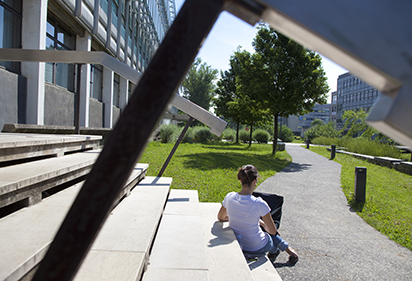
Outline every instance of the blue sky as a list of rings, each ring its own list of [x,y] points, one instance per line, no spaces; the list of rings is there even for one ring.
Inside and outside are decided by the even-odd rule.
[[[226,12],[223,12],[219,17],[213,28],[204,43],[198,55],[201,59],[213,68],[220,70],[227,70],[230,57],[239,45],[250,52],[254,51],[251,44],[256,32],[255,27],[248,24]],[[323,56],[323,67],[326,73],[331,91],[336,91],[337,81],[338,76],[348,71]],[[176,6],[176,11],[179,11],[185,0],[175,0]]]

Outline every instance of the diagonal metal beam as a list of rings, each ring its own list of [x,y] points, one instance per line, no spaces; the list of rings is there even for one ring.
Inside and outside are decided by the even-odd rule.
[[[205,38],[223,9],[224,0],[187,0],[136,88],[133,95],[113,131],[110,135],[105,146],[93,167],[76,199],[68,213],[33,279],[37,281],[44,280],[72,280],[111,210],[114,202],[120,190],[124,185],[134,166],[144,149],[151,133],[188,70]]]

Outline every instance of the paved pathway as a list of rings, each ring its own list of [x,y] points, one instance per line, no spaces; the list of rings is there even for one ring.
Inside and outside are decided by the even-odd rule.
[[[265,181],[258,187],[257,191],[275,193],[285,197],[282,220],[279,232],[299,254],[300,258],[299,262],[293,267],[287,265],[287,253],[281,253],[275,262],[275,266],[283,280],[371,280],[412,280],[412,251],[402,247],[381,234],[366,223],[354,212],[352,212],[340,187],[340,164],[329,160],[300,146],[292,145],[287,145],[286,149],[293,159],[291,165]]]

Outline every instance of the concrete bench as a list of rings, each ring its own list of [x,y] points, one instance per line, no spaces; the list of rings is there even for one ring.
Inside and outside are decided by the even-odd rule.
[[[23,200],[22,206],[30,206],[42,201],[42,192],[49,190],[55,187],[86,175],[90,170],[100,152],[99,150],[94,150],[63,156],[65,157],[51,158],[10,166],[0,168],[0,207],[4,207]]]
[[[102,136],[71,135],[56,135],[34,134],[0,133],[0,162],[26,159],[35,157],[50,156],[63,156],[66,152],[82,151],[90,149],[97,149]]]
[[[150,255],[148,267],[143,276],[143,281],[154,280],[209,280],[208,275],[208,266],[204,244],[203,231],[199,210],[198,193],[194,190],[176,190],[172,189],[170,193],[162,219],[153,246],[152,251]]]
[[[280,281],[282,280],[270,260],[265,256],[260,256],[256,261],[246,261],[234,234],[230,228],[228,222],[221,222],[217,221],[217,214],[221,205],[220,203],[200,203],[200,209],[204,231],[206,245],[206,249],[209,263],[209,272],[210,280],[263,280]]]
[[[217,221],[217,214],[220,208],[220,203],[199,203],[197,191],[193,190],[172,190],[169,195],[164,214],[153,247],[149,260],[149,265],[143,276],[143,281],[160,280],[209,280],[213,281],[228,280],[269,280],[281,280],[275,268],[267,258],[261,257],[253,266],[248,264],[242,252],[233,232],[229,227],[227,222],[224,223]]]
[[[91,248],[74,280],[78,281],[97,280],[117,280],[121,281],[132,280],[140,280],[147,263],[150,248],[156,232],[164,207],[172,180],[171,178],[165,178],[145,177],[134,189],[129,196],[116,207],[108,218]]]
[[[0,219],[0,251],[3,257],[0,261],[0,280],[19,280],[27,274],[32,274],[32,271],[43,257],[47,250],[49,245],[68,211],[83,183],[79,183],[43,200],[38,204],[29,208],[25,208]],[[147,169],[148,164],[139,164],[134,170],[128,180],[124,188],[130,190],[135,183],[135,179],[141,177]],[[127,198],[121,202],[127,202]]]

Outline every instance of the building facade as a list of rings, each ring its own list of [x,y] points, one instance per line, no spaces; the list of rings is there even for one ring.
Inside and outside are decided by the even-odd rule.
[[[357,110],[362,109],[367,112],[368,112],[380,94],[380,92],[353,75],[348,72],[339,76],[337,81],[336,104],[336,124],[338,130],[343,129],[344,121],[342,117],[344,111],[349,110]],[[332,104],[333,102],[333,94],[332,96]]]
[[[311,124],[315,119],[319,119],[323,121],[325,124],[331,121],[331,104],[317,104],[313,107],[313,111],[298,117],[299,121],[298,129],[302,137],[306,131],[306,130],[310,128]]]
[[[144,71],[174,19],[176,14],[174,0],[1,0],[0,5],[0,48],[44,49],[83,51],[103,51],[140,72]],[[14,62],[0,61],[0,131],[5,123],[14,123],[70,126],[74,126],[74,109],[75,67],[71,64],[54,63]],[[100,65],[85,64],[81,76],[80,102],[81,106],[80,126],[112,128],[131,95],[135,85],[111,70]]]

